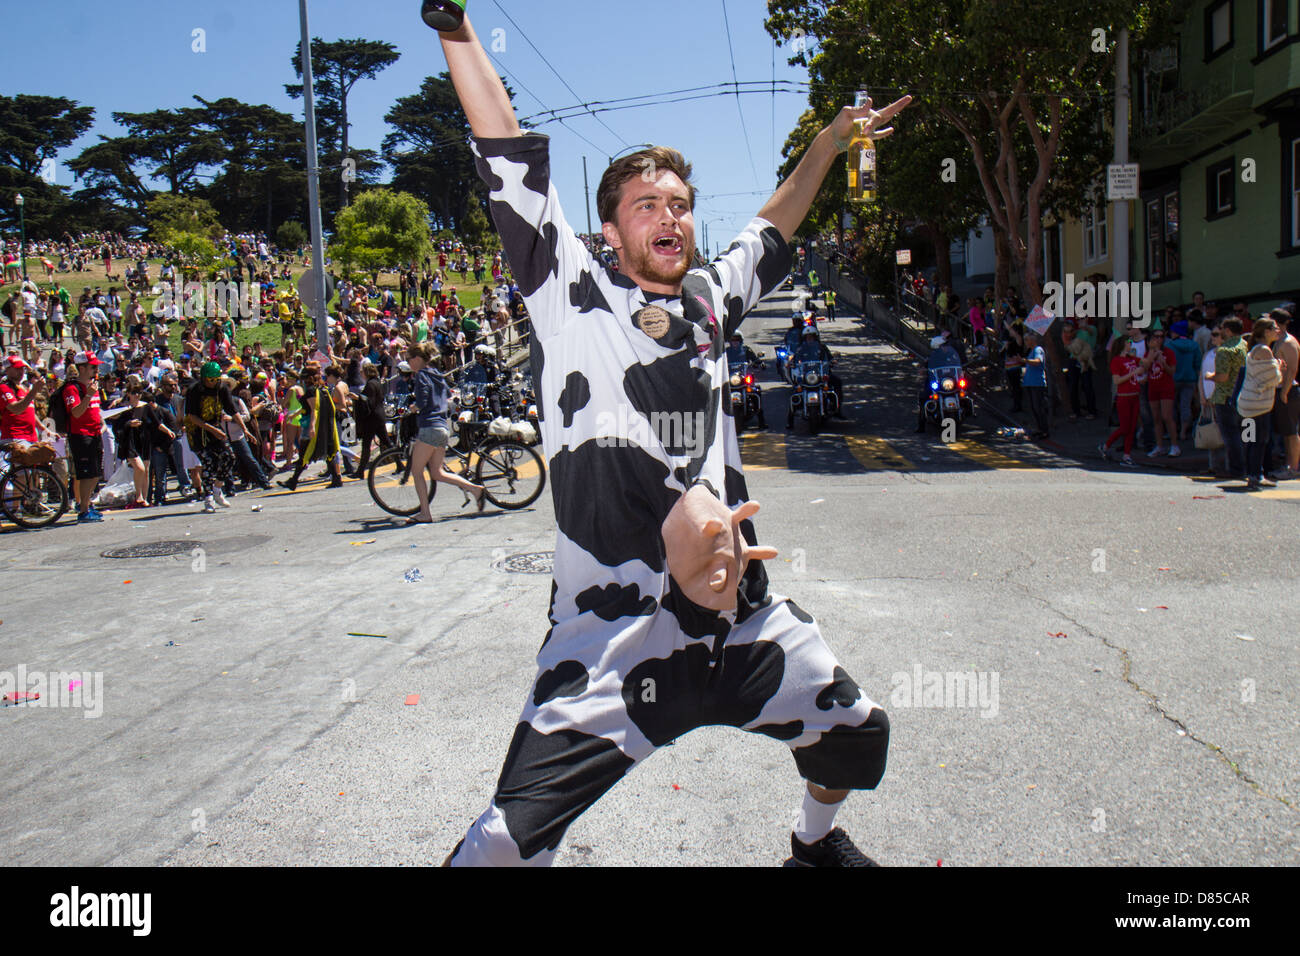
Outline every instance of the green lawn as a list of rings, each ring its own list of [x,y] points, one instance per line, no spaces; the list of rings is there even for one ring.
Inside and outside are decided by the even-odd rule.
[[[125,288],[121,275],[125,262],[114,260],[114,280],[105,280],[102,263],[95,263],[92,268],[79,272],[55,273],[55,280],[68,290],[75,310],[77,300],[84,290],[99,287],[106,293],[110,287],[116,286],[120,296]],[[237,350],[260,341],[266,351],[271,351],[280,348],[281,332],[277,319],[260,326],[246,326],[236,331],[235,344]],[[472,274],[467,275],[468,282],[458,281],[458,273],[452,273],[447,286],[456,286],[463,308],[477,308],[481,303],[481,286],[475,283]],[[39,257],[27,256],[28,277],[43,290],[50,289]],[[296,291],[298,278],[306,271],[301,265],[291,265],[290,270],[292,279],[276,281],[277,290]],[[380,273],[380,289],[392,289],[400,302],[396,274]],[[181,329],[177,325],[172,331],[170,342],[174,354],[180,354]],[[156,279],[162,269],[162,260],[150,260],[150,275]],[[0,286],[0,301],[19,287],[16,283]],[[152,298],[147,293],[140,298],[146,309],[152,308]],[[333,296],[330,303],[331,310],[337,305],[337,296]],[[71,319],[65,326],[65,335],[71,331]]]

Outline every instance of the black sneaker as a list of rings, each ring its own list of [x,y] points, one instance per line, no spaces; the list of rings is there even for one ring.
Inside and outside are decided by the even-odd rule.
[[[784,867],[876,867],[880,865],[861,852],[842,828],[836,827],[820,840],[810,844],[804,844],[792,833],[791,838],[792,856],[784,863]]]

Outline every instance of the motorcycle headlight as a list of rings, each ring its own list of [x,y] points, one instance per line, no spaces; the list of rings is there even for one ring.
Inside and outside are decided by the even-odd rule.
[[[817,385],[820,380],[818,373],[814,371],[809,371],[805,377],[805,383],[811,386]]]
[[[733,387],[739,387],[741,384],[741,378],[739,374],[732,374],[730,377],[730,385]]]
[[[950,391],[955,388],[955,381],[951,378],[944,378],[942,381],[943,390]]]

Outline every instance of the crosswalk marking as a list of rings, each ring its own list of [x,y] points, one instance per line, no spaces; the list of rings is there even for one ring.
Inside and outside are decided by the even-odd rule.
[[[742,463],[747,471],[787,469],[788,465],[786,454],[786,443],[783,434],[765,431],[761,431],[741,436],[741,451]]]
[[[901,454],[887,441],[879,436],[845,435],[843,437],[853,455],[862,465],[870,470],[909,470],[915,467],[911,461]]]
[[[825,434],[815,440],[829,448],[846,449],[866,471],[914,471],[919,467],[885,438],[877,435],[841,435]],[[788,455],[793,451],[807,452],[802,445],[797,449],[791,449],[782,433],[759,431],[742,436],[740,443],[742,461],[746,471],[785,470],[792,468]],[[991,469],[1042,472],[1048,470],[1031,462],[1010,457],[984,444],[968,439],[964,439],[936,447],[949,449],[969,460]]]
[[[1030,463],[1008,457],[983,444],[967,439],[946,443],[945,447],[968,459],[995,469],[1011,469],[1042,472],[1047,470]]]

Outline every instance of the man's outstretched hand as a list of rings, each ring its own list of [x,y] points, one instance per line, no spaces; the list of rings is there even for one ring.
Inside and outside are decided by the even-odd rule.
[[[894,132],[893,127],[886,124],[912,101],[911,95],[906,95],[878,111],[873,108],[871,99],[868,97],[864,106],[860,107],[844,106],[828,128],[836,149],[842,151],[847,149],[855,133],[855,128],[858,121],[865,120],[865,132],[874,140],[886,138]]]
[[[749,560],[769,560],[777,556],[777,551],[769,547],[750,546],[740,533],[740,522],[760,510],[756,502],[747,502],[734,512],[702,486],[696,485],[678,500],[663,523],[661,530],[670,574],[687,598],[702,607],[718,611],[733,610],[737,605],[737,590]]]

